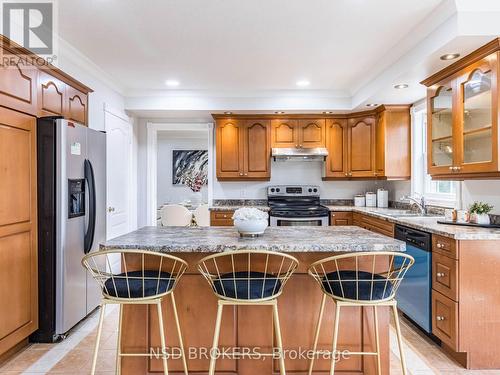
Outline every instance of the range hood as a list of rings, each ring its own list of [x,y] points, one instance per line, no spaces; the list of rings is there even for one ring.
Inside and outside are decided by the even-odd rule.
[[[272,148],[272,156],[275,161],[324,161],[328,154],[328,150],[322,146],[317,148]]]

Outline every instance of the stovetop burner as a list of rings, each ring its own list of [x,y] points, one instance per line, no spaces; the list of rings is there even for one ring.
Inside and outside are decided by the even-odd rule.
[[[326,207],[320,204],[319,186],[298,186],[272,186],[268,187],[268,204],[270,207],[270,215],[277,217],[294,217],[298,218],[309,217],[320,217],[329,215],[329,209]]]

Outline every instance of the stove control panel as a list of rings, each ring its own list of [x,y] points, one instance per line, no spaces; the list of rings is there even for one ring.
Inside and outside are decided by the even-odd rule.
[[[268,197],[273,196],[315,196],[320,197],[320,190],[318,186],[310,185],[279,185],[277,186],[269,186],[267,189],[267,193]]]

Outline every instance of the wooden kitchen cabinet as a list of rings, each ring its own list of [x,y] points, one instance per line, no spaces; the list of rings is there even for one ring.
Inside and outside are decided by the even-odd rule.
[[[471,369],[496,369],[500,367],[500,348],[498,344],[498,332],[500,332],[500,322],[498,318],[498,310],[500,306],[500,297],[498,269],[500,265],[500,258],[498,254],[499,240],[458,240],[438,235],[433,235],[432,260],[432,333],[441,340],[442,344],[453,357],[465,367]]]
[[[298,128],[299,132],[298,136],[299,142],[299,148],[308,148],[325,147],[325,119],[300,119],[298,122]]]
[[[25,113],[35,115],[37,111],[37,70],[32,66],[18,63],[13,65],[0,64],[0,101],[2,106],[11,108],[15,108]]]
[[[376,139],[375,145],[376,159],[375,173],[377,178],[391,180],[409,180],[411,177],[411,130],[410,107],[406,105],[394,106],[380,106],[377,110]]]
[[[299,146],[299,140],[298,121],[295,119],[271,119],[271,137],[272,147],[277,148],[295,148]]]
[[[61,116],[68,119],[88,126],[88,96],[92,90],[65,73],[49,64],[37,66],[30,64],[26,61],[40,61],[38,56],[8,40],[5,36],[0,35],[0,55],[9,56],[9,59],[4,59],[0,65],[0,102],[3,107],[14,109],[17,111],[38,117],[49,116]]]
[[[0,170],[2,174],[0,181],[0,295],[4,303],[0,304],[0,356],[24,340],[38,328],[38,289],[37,244],[37,187],[36,154],[36,118],[7,108],[0,107]]]
[[[270,180],[270,137],[271,128],[269,120],[246,120],[224,119],[217,121],[216,138],[216,158],[217,176],[218,180],[231,180],[235,181],[239,180],[243,181],[248,180]]]
[[[325,161],[325,178],[344,178],[348,177],[349,168],[348,157],[348,132],[347,119],[327,119],[326,126],[326,146],[328,150],[328,155]]]
[[[498,74],[498,62],[500,54],[500,43],[498,38],[422,82],[427,86],[428,118],[427,123],[428,171],[434,179],[460,180],[466,179],[500,178],[498,119],[499,115]]]
[[[355,225],[371,231],[391,237],[394,237],[394,231],[395,227],[394,223],[389,222],[383,219],[378,218],[356,212],[353,212],[353,225]]]
[[[332,211],[330,215],[330,225],[333,226],[344,226],[353,225],[353,214],[352,212]]]
[[[376,145],[375,147],[376,121],[374,114],[369,116],[348,118],[348,176],[351,177],[372,178],[376,177],[375,167]]]
[[[38,90],[39,112],[39,117],[48,116],[64,116],[66,108],[66,84],[49,74],[41,71],[38,76]]]
[[[234,215],[234,211],[222,211],[216,210],[218,211],[211,211],[210,214],[210,225],[213,226],[232,226],[234,225],[232,217]]]
[[[76,122],[82,124],[87,124],[88,103],[88,99],[87,95],[79,90],[72,87],[73,86],[66,86],[65,109],[65,118]]]
[[[279,148],[308,148],[325,147],[325,129],[326,119],[301,119],[272,119],[272,147]]]

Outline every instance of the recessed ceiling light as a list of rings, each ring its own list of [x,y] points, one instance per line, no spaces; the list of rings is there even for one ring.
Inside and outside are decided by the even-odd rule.
[[[451,53],[449,54],[445,54],[441,56],[440,57],[441,60],[452,60],[457,58],[461,55],[458,53]]]
[[[233,113],[229,111],[225,111],[224,114],[226,115],[230,115]]]
[[[393,87],[396,89],[403,89],[408,88],[408,84],[398,84]]]
[[[376,103],[369,103],[365,105],[368,107],[375,107],[379,105]]]
[[[180,85],[179,81],[171,79],[169,79],[165,81],[165,84],[170,87],[176,87]]]
[[[273,113],[278,114],[283,114],[286,112],[282,111],[276,111]]]
[[[310,81],[306,80],[300,80],[296,82],[296,85],[300,87],[305,87],[310,85]]]
[[[324,111],[321,113],[326,114],[331,114],[334,112],[330,111]]]

